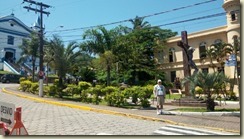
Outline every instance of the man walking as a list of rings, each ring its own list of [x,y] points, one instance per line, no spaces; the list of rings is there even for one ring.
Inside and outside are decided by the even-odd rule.
[[[165,88],[162,84],[162,81],[160,79],[156,82],[158,83],[154,86],[153,92],[155,97],[156,97],[157,101],[157,112],[158,116],[159,114],[163,114],[163,111],[162,111],[165,98],[166,93],[166,89]]]

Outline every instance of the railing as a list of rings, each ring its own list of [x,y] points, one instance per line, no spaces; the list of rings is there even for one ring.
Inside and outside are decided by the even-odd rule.
[[[14,65],[9,63],[5,61],[4,60],[4,65],[5,65],[13,72],[17,74],[19,74],[21,73],[17,71],[16,68],[17,67],[12,66]]]

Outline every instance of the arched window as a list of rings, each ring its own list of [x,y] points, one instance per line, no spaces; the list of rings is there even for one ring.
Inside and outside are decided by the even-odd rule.
[[[236,12],[235,11],[231,11],[230,13],[231,19],[231,21],[235,21],[236,19]]]
[[[220,39],[216,39],[214,42],[214,44],[218,44],[222,43],[222,40]]]
[[[201,42],[199,46],[199,54],[200,58],[206,58],[206,42]]]
[[[174,55],[175,49],[174,48],[170,48],[169,51],[169,62],[174,62]]]

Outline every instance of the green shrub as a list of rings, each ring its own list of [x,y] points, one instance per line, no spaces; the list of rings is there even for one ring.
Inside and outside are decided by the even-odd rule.
[[[105,100],[107,103],[107,105],[112,106],[120,107],[124,105],[126,101],[125,98],[124,94],[118,91],[114,91],[116,92],[111,92],[111,93],[106,95]]]
[[[78,86],[73,84],[69,84],[64,90],[63,88],[63,93],[64,91],[65,95],[71,95],[73,97],[74,94],[80,94],[80,91]]]
[[[19,82],[21,82],[27,80],[27,78],[23,77],[22,76],[19,80]]]
[[[201,87],[197,86],[195,88],[195,93],[202,94],[203,93],[203,89]]]
[[[80,97],[82,92],[83,91],[87,89],[92,86],[91,83],[82,81],[81,80],[78,84],[78,86],[80,93]]]
[[[31,84],[32,82],[28,80],[23,80],[25,81],[20,82],[20,88],[19,89],[25,92],[29,92],[30,87],[31,89]]]
[[[39,90],[38,91],[39,85],[36,81],[35,83],[31,83],[31,86],[29,90],[31,93],[36,94]]]
[[[226,94],[226,100],[231,100],[236,101],[238,99],[235,92],[229,91],[227,91]]]
[[[51,96],[55,96],[56,95],[58,91],[58,87],[55,85],[50,85],[48,91],[47,95]]]
[[[99,102],[101,102],[100,96],[101,98],[103,95],[102,91],[101,93],[102,88],[101,87],[103,86],[97,85],[95,86],[97,87],[93,87],[89,90],[91,90],[90,94],[92,94],[92,102],[95,104],[99,104]]]

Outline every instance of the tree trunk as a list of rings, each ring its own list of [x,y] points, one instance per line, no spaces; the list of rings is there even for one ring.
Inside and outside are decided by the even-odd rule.
[[[63,84],[63,80],[61,76],[59,76],[58,90],[59,97],[62,98],[63,97],[62,94]]]
[[[35,59],[36,58],[32,57],[32,82],[34,82],[34,81],[35,77],[34,79],[35,75]]]
[[[110,65],[107,65],[107,86],[111,85],[110,84],[110,72],[111,68],[110,70]]]
[[[206,105],[207,111],[214,111],[215,107],[215,103],[213,99],[211,98],[211,94],[209,93],[211,93],[209,89],[208,92],[207,96]]]

